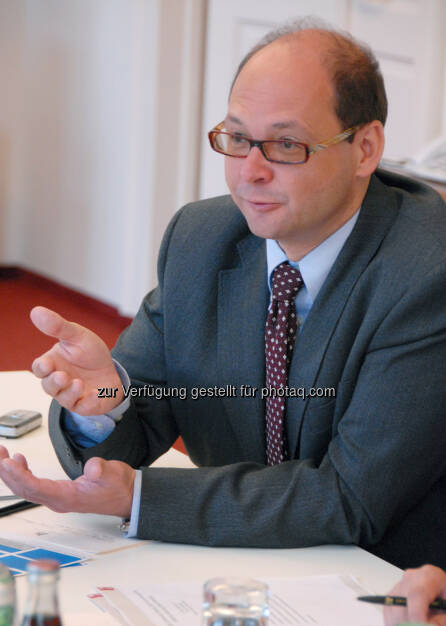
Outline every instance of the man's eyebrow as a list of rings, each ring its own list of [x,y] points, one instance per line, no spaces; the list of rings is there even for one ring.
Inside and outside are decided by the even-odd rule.
[[[226,121],[230,121],[237,124],[242,125],[243,125],[243,122],[238,118],[232,115],[228,114],[226,117]]]
[[[285,120],[287,121],[282,121],[271,124],[271,128],[280,130],[281,129],[296,129],[300,132],[308,134],[310,131],[306,127],[295,120]],[[238,125],[243,126],[244,124],[240,119],[233,115],[228,114],[225,121],[229,121]]]
[[[272,128],[277,129],[297,129],[300,131],[308,133],[310,131],[305,126],[295,120],[286,120],[288,121],[277,122],[273,124],[272,123]]]

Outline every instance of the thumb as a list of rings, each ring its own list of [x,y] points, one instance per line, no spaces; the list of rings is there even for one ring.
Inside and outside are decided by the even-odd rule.
[[[75,343],[80,343],[85,333],[85,329],[81,326],[73,322],[67,321],[57,313],[51,310],[41,306],[36,306],[31,310],[30,315],[31,320],[38,330],[45,334],[63,341]]]
[[[105,464],[107,463],[104,459],[97,457],[91,457],[86,463],[84,467],[84,475],[88,481],[96,482],[99,481],[103,476],[105,469]]]

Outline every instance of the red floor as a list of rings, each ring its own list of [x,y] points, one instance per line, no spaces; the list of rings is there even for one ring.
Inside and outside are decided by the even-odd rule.
[[[101,336],[109,347],[113,346],[121,331],[130,323],[131,319],[119,315],[116,310],[95,300],[29,272],[20,270],[7,272],[5,278],[0,270],[0,370],[17,370],[30,369],[34,358],[50,348],[55,340],[42,334],[34,327],[29,318],[30,309],[36,305],[42,305],[55,310],[63,316],[89,328]]]
[[[52,346],[55,340],[40,333],[33,325],[29,318],[29,312],[33,306],[42,305],[55,310],[68,319],[85,326],[98,333],[111,349],[122,330],[130,323],[131,318],[120,316],[115,309],[94,299],[67,288],[33,273],[20,269],[0,267],[0,371],[15,370],[30,370],[32,361]],[[179,440],[174,446],[184,452],[182,444]]]

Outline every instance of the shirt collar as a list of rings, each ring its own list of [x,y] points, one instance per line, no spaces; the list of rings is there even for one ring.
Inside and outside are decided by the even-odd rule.
[[[291,262],[279,245],[275,240],[267,239],[266,245],[268,280],[268,284],[270,291],[272,284],[272,274],[275,268],[282,262],[287,261],[293,266],[300,270],[304,283],[312,302],[314,302],[328,274],[344,244],[353,229],[359,215],[359,209],[346,223],[317,246],[298,262]]]

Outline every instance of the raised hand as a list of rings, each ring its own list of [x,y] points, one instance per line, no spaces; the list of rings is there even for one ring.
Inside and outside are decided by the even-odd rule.
[[[50,350],[33,361],[32,370],[37,377],[42,379],[42,388],[64,407],[83,415],[96,415],[106,413],[119,404],[123,398],[122,385],[113,363],[109,349],[100,337],[91,331],[73,322],[69,322],[53,311],[39,306],[32,309],[30,317],[35,326],[42,332],[58,340]],[[99,388],[109,388],[117,390],[114,397],[102,398],[97,396]]]
[[[113,460],[109,461],[95,457],[88,460],[84,468],[84,474],[75,480],[57,480],[41,479],[33,475],[24,456],[16,453],[11,459],[6,448],[0,445],[0,477],[15,494],[27,500],[44,505],[57,512],[85,512],[114,515],[126,518],[130,517],[132,502],[135,470],[125,463]]]

